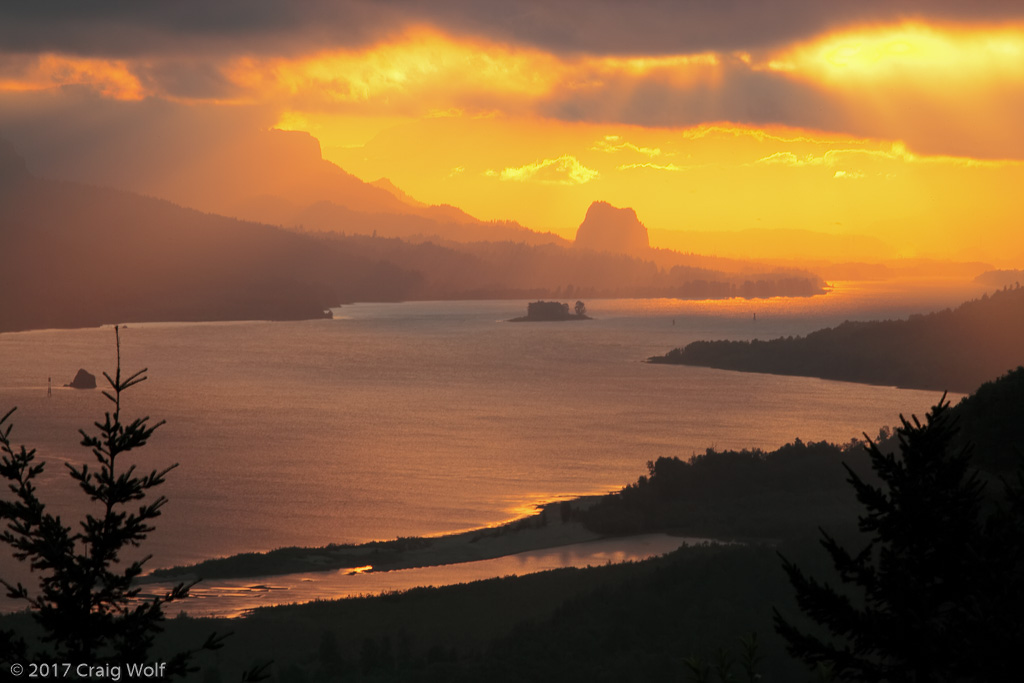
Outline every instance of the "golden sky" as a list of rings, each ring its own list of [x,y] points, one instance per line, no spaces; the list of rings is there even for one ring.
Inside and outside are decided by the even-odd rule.
[[[633,207],[656,241],[686,249],[666,231],[793,228],[880,238],[898,255],[983,259],[1002,267],[1024,267],[1024,5],[1006,2],[754,2],[552,2],[441,0],[432,3],[343,1],[198,3],[188,0],[176,3],[31,3],[5,3],[0,14],[0,133],[43,173],[90,176],[90,158],[129,140],[209,139],[249,127],[304,130],[319,138],[324,156],[367,181],[385,176],[421,202],[454,204],[483,219],[508,219],[570,237],[595,199]]]

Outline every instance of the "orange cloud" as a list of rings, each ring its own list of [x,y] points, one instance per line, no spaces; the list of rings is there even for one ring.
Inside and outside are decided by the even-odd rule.
[[[534,180],[539,182],[571,185],[587,183],[599,176],[598,171],[588,168],[582,164],[572,155],[563,155],[557,158],[548,159],[518,167],[508,167],[501,171],[500,176],[501,180],[510,180],[522,182]]]
[[[572,63],[575,72],[573,76],[576,82],[599,84],[610,78],[627,78],[646,79],[661,82],[674,88],[688,88],[700,85],[713,85],[721,81],[723,75],[721,55],[710,52],[695,54],[679,54],[662,56],[612,57],[582,57]]]
[[[582,93],[600,91],[610,83],[645,78],[669,88],[684,88],[716,82],[721,78],[720,60],[715,54],[621,57],[582,55],[563,57],[533,48],[448,36],[426,27],[409,30],[400,37],[367,48],[324,51],[298,58],[239,59],[225,70],[236,85],[289,101],[292,111],[303,108],[330,111],[368,111],[426,117],[436,112],[474,114],[499,111],[507,115],[533,114],[546,99],[558,93]]]
[[[846,137],[829,136],[813,131],[804,131],[802,135],[794,129],[783,130],[778,127],[758,126],[753,126],[731,123],[718,122],[698,125],[690,127],[681,132],[684,138],[690,140],[697,140],[711,136],[722,135],[728,135],[735,138],[746,137],[761,142],[768,140],[781,142],[792,143],[832,144],[839,142],[849,142],[854,139]]]
[[[642,163],[636,163],[632,164],[625,164],[617,166],[616,170],[624,170],[645,169],[663,171],[681,171],[683,168],[672,163],[666,164]]]
[[[425,27],[409,31],[398,39],[364,49],[323,51],[298,58],[241,59],[228,66],[225,71],[233,82],[268,99],[284,101],[292,111],[360,112],[421,117],[485,112],[497,108],[515,110],[517,102],[528,102],[552,89],[561,81],[564,68],[555,57],[541,52],[476,41],[456,41]]]
[[[905,140],[914,148],[928,153],[985,158],[1024,158],[1024,130],[1019,121],[1019,112],[1024,110],[1024,23],[1002,26],[961,26],[906,23],[892,26],[845,30],[787,48],[757,68],[783,73],[787,78],[812,83],[830,94],[848,114],[834,126],[858,133]]]
[[[638,57],[613,57],[581,54],[566,57],[525,47],[445,35],[428,27],[418,27],[374,46],[321,52],[297,58],[237,59],[223,69],[228,79],[238,88],[282,105],[280,128],[295,128],[297,120],[308,122],[311,130],[332,147],[332,139],[344,137],[314,123],[327,118],[380,117],[414,119],[442,116],[534,116],[557,97],[601,97],[605,90],[640,78],[656,84],[658,88],[683,89],[715,83],[722,77],[719,57],[709,54]],[[628,150],[651,156],[659,152],[605,140],[595,145],[605,151]]]
[[[140,100],[146,95],[144,87],[124,60],[86,58],[47,53],[27,59],[3,58],[6,63],[0,66],[7,75],[0,79],[0,91],[21,91],[44,90],[70,85],[80,85],[89,86],[104,96],[118,100]]]
[[[656,157],[661,155],[662,151],[660,148],[642,147],[630,142],[622,141],[620,137],[616,135],[607,135],[602,139],[595,142],[591,149],[611,153],[623,151],[632,151],[648,157]]]
[[[582,52],[556,52],[464,34],[448,33],[424,23],[379,37],[377,43],[318,49],[308,54],[227,53],[209,61],[183,55],[107,59],[45,55],[36,58],[6,57],[7,69],[0,64],[0,86],[9,91],[85,85],[112,99],[140,99],[149,95],[184,102],[242,103],[276,108],[283,128],[305,119],[329,147],[331,134],[321,119],[344,116],[368,129],[372,118],[395,120],[442,116],[504,115],[684,129],[717,121],[747,122],[754,130],[779,123],[793,128],[838,131],[858,137],[905,140],[910,147],[927,153],[980,158],[1024,158],[1024,130],[1015,119],[1024,106],[1024,24],[964,27],[909,23],[841,30],[772,51],[736,49],[649,55],[612,55]],[[605,151],[648,152],[604,140],[594,146]]]
[[[843,30],[789,47],[767,64],[767,68],[788,71],[799,77],[807,77],[844,87],[893,82],[914,86],[923,84],[932,87],[943,83],[948,89],[951,83],[981,79],[986,82],[1024,83],[1024,25],[971,27],[941,26],[910,22],[893,26]]]

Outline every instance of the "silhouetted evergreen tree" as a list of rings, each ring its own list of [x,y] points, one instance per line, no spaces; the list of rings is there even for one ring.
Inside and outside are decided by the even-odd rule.
[[[783,566],[794,588],[801,611],[835,637],[834,641],[802,631],[776,611],[775,622],[791,653],[812,665],[825,665],[841,680],[931,683],[946,681],[1013,681],[1019,667],[1015,660],[1024,645],[1021,606],[1022,556],[1020,486],[1009,488],[1006,503],[996,506],[984,496],[984,486],[971,468],[970,447],[951,448],[955,429],[944,396],[921,423],[915,418],[898,429],[899,454],[885,454],[870,439],[866,448],[882,486],[867,484],[848,467],[849,480],[866,512],[859,519],[860,530],[871,537],[866,546],[853,554],[822,530],[822,542],[847,590],[840,590],[805,575],[796,565],[783,558]]]
[[[32,652],[23,637],[5,631],[0,638],[0,660],[23,661],[30,657],[49,661],[97,664],[145,663],[156,634],[162,631],[165,604],[187,597],[190,585],[179,584],[164,594],[148,600],[138,599],[140,589],[132,585],[149,556],[121,565],[122,551],[142,544],[167,501],[163,495],[147,501],[146,497],[176,465],[138,476],[135,464],[125,464],[126,454],[145,445],[162,421],[152,425],[146,417],[124,422],[121,412],[122,393],[145,380],[145,369],[122,378],[119,335],[116,326],[117,368],[114,377],[104,374],[112,390],[102,392],[114,405],[114,412],[106,412],[104,422],[96,422],[97,435],[80,430],[83,446],[91,449],[97,466],[66,464],[71,476],[99,510],[99,515],[87,514],[76,530],[48,511],[37,494],[36,483],[45,466],[35,461],[35,450],[15,449],[10,442],[11,425],[2,428],[15,409],[0,417],[0,477],[8,481],[13,499],[0,500],[0,517],[6,524],[0,540],[11,546],[17,559],[28,562],[32,571],[41,573],[38,593],[32,594],[27,587],[0,579],[11,599],[26,601],[42,631],[43,650]],[[201,649],[219,649],[222,638],[212,634],[200,648],[177,653],[166,660],[165,672],[170,678],[188,672],[190,658]],[[247,672],[243,680],[261,680],[262,671]]]

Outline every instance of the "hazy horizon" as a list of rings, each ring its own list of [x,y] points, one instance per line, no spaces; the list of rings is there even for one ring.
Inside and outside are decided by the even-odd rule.
[[[318,142],[273,158],[282,174],[325,160],[367,183],[386,177],[409,197],[429,205],[450,204],[484,221],[510,221],[571,240],[592,201],[633,208],[656,246],[688,251],[696,236],[718,255],[747,258],[761,250],[774,258],[787,249],[806,259],[925,258],[986,262],[997,268],[1019,268],[1024,257],[1018,189],[1024,181],[1024,134],[1015,115],[1024,101],[1024,10],[1009,3],[868,3],[825,7],[802,2],[699,5],[561,3],[548,9],[516,2],[503,9],[460,2],[369,4],[353,0],[339,3],[228,5],[213,13],[187,2],[168,7],[65,12],[44,8],[0,9],[0,136],[10,141],[38,176],[84,181],[169,199],[197,209],[252,218],[252,196],[232,206],[226,196],[250,183],[245,164],[223,165],[223,160],[250,148],[259,131],[296,130]],[[321,199],[315,188],[297,185],[276,190],[274,218]],[[196,170],[221,174],[221,187],[201,183]],[[747,248],[731,248],[736,235],[746,235]],[[292,179],[303,184],[312,177],[303,169]]]

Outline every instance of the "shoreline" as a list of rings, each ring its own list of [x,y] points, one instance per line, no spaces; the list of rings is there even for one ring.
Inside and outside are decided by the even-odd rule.
[[[456,564],[503,557],[519,553],[599,540],[607,536],[585,528],[582,523],[572,519],[577,512],[590,506],[602,496],[593,495],[541,505],[537,513],[494,527],[487,527],[430,537],[412,537],[350,545],[329,545],[321,547],[287,547],[259,553],[246,553],[208,560],[195,564],[155,570],[137,579],[138,584],[162,583],[177,581],[236,579],[349,569],[351,573],[368,573]]]
[[[168,616],[186,614],[193,617],[235,618],[251,616],[260,610],[320,602],[365,598],[498,580],[560,570],[581,570],[615,564],[642,562],[674,552],[681,547],[717,542],[713,539],[670,535],[663,532],[613,537],[524,551],[492,558],[455,563],[371,572],[325,571],[239,579],[206,580],[191,589],[188,599],[169,605]],[[144,598],[158,597],[173,586],[172,582],[142,586]]]

